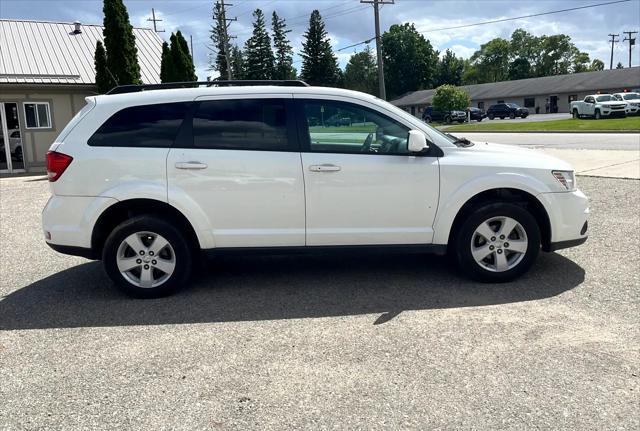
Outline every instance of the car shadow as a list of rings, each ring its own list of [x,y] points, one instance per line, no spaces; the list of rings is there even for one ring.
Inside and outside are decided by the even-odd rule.
[[[206,269],[196,276],[192,286],[171,297],[149,300],[131,299],[115,289],[98,262],[90,262],[73,267],[37,281],[6,296],[0,302],[0,330],[176,324],[266,320],[376,314],[372,319],[373,324],[384,324],[403,311],[483,306],[537,300],[558,295],[579,285],[584,279],[584,270],[574,262],[558,254],[541,254],[530,273],[514,282],[502,284],[483,284],[470,281],[452,270],[444,257],[417,254],[360,256],[350,255],[308,256],[268,256],[220,257],[208,263]]]

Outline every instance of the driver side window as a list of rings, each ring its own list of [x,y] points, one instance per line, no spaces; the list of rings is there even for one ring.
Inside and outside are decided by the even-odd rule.
[[[314,100],[306,100],[302,102],[304,107],[303,112],[309,139],[309,150],[313,152],[336,153],[356,153],[397,155],[408,154],[407,143],[409,129],[401,124],[390,118],[373,110],[354,104],[336,101]]]

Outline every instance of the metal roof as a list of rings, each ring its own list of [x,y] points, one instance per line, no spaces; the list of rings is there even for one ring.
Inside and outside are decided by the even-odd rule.
[[[462,86],[468,93],[472,100],[492,99],[542,95],[551,95],[565,93],[574,93],[595,92],[603,90],[640,88],[640,67],[627,68],[542,77]],[[423,105],[431,102],[435,89],[415,91],[404,95],[390,102],[397,106]]]
[[[94,55],[97,41],[103,41],[102,26],[82,24],[80,34],[74,34],[74,23],[67,23],[0,19],[0,83],[41,84],[79,84],[90,85],[95,83]],[[162,40],[153,30],[133,28],[137,48],[142,82],[151,84],[161,82],[159,77],[162,46]]]

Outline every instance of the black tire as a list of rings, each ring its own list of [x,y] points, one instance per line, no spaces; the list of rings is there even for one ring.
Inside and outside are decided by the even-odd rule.
[[[491,113],[487,115],[487,117],[489,120],[493,120],[495,117],[493,116],[495,115]]]
[[[515,112],[514,114],[513,112],[509,114],[509,118],[511,119],[515,119]]]
[[[107,273],[119,289],[131,296],[139,298],[157,298],[173,294],[186,285],[190,276],[192,264],[192,253],[184,234],[170,223],[151,216],[143,215],[128,220],[117,226],[107,238],[103,251],[102,258],[104,267]],[[139,287],[129,281],[123,276],[118,268],[117,257],[119,247],[128,236],[137,232],[150,232],[160,235],[166,239],[173,250],[175,262],[175,267],[171,275],[161,284],[156,287]]]
[[[509,282],[524,274],[533,264],[540,250],[541,236],[539,227],[534,217],[522,207],[512,203],[489,203],[478,207],[471,212],[457,229],[457,234],[453,241],[455,258],[460,269],[473,279],[481,282],[494,283]],[[494,272],[485,268],[475,261],[471,252],[471,242],[475,231],[481,223],[494,217],[509,217],[519,222],[526,234],[528,243],[524,256],[514,267],[503,272]]]
[[[594,118],[597,120],[601,119],[601,113],[599,109],[596,109],[594,114]]]
[[[482,120],[482,118],[478,118],[477,121],[477,122],[481,122]]]
[[[427,123],[431,123],[432,121],[432,120],[430,116],[426,116],[424,119],[425,122]]]
[[[445,116],[444,121],[446,124],[450,124],[452,123],[452,119],[451,116]]]
[[[574,109],[572,113],[572,117],[575,119],[579,119],[580,117],[579,113],[578,115],[578,110],[576,109]]]
[[[499,118],[502,120],[506,119],[505,118],[505,116],[500,116]]]

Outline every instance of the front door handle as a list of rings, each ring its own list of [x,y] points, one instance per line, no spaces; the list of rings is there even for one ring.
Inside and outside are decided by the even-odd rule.
[[[208,165],[204,163],[195,161],[191,161],[187,162],[176,162],[175,165],[176,168],[179,169],[196,170],[205,169],[209,166]]]
[[[341,167],[336,165],[330,164],[323,164],[319,165],[311,165],[309,166],[309,170],[315,172],[333,172],[340,171]]]

